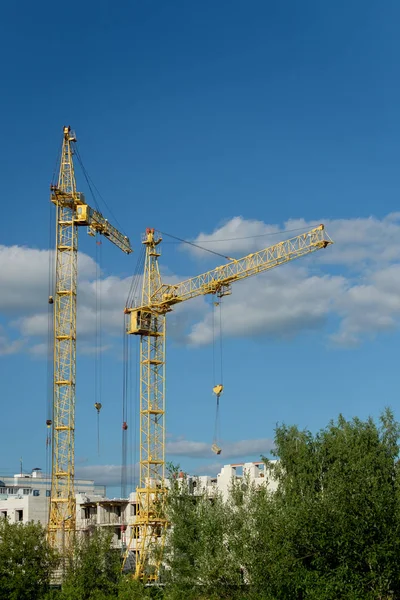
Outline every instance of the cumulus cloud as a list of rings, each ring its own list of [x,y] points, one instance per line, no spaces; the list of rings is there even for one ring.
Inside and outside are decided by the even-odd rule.
[[[12,315],[16,313],[43,309],[47,305],[48,295],[49,268],[54,261],[54,252],[19,246],[8,247],[0,244],[0,287],[1,291],[0,300],[0,312]],[[96,264],[94,260],[81,252],[78,256],[78,267],[80,278],[94,277],[96,272]]]
[[[0,246],[0,315],[4,324],[4,331],[0,332],[0,355],[11,354],[25,349],[31,356],[39,357],[47,355],[47,339],[49,324],[48,302],[49,288],[49,274],[54,267],[54,252],[17,246]],[[132,280],[132,277],[120,278],[116,276],[98,277],[99,269],[94,260],[83,253],[78,253],[79,295],[77,314],[77,331],[79,338],[78,350],[88,354],[92,352],[94,336],[99,322],[99,313],[96,313],[96,304],[101,303],[101,330],[106,335],[120,335],[123,324],[123,310]],[[100,351],[105,351],[112,345],[108,343],[104,343]],[[9,338],[15,338],[15,331],[20,339],[9,341]]]
[[[22,348],[24,344],[24,340],[22,339],[10,340],[6,335],[0,335],[0,356],[5,356],[14,354],[19,352]]]
[[[230,336],[250,336],[291,337],[301,332],[327,328],[326,335],[333,345],[352,347],[381,332],[389,332],[398,328],[400,320],[400,213],[392,213],[381,219],[374,217],[351,219],[327,220],[324,225],[336,244],[326,249],[279,268],[235,284],[231,296],[223,299],[223,334]],[[46,355],[46,341],[48,329],[48,289],[49,267],[54,260],[54,252],[15,246],[0,246],[0,314],[4,328],[0,333],[0,356],[25,351],[37,357]],[[109,336],[120,335],[123,321],[122,313],[131,284],[131,277],[103,276],[97,281],[98,266],[92,258],[79,253],[79,296],[77,316],[78,350],[89,354],[96,329],[96,298],[101,297],[102,316],[103,352],[113,346]],[[318,225],[320,221],[308,222],[302,219],[289,220],[282,226],[236,216],[209,233],[201,232],[194,242],[227,256],[239,257],[295,235],[302,230]],[[181,343],[197,346],[209,343],[212,338],[212,317],[209,305],[202,296],[174,307],[174,312],[168,315],[170,337]],[[187,251],[198,258],[210,259],[211,255],[191,246],[183,245]],[[193,271],[206,270],[224,261],[212,256],[213,265],[205,260],[203,270],[197,264]],[[186,278],[169,272],[164,281],[174,283]],[[338,323],[336,330],[332,330],[331,322]]]
[[[221,470],[224,465],[224,462],[218,461],[220,462],[215,462],[203,464],[195,468],[193,475],[199,476],[204,475],[215,477]]]
[[[121,484],[121,465],[85,465],[85,466],[76,466],[76,477],[79,479],[83,479],[94,480],[95,484],[109,486],[117,486]]]
[[[380,332],[395,330],[399,326],[400,310],[400,265],[394,264],[376,272],[372,272],[367,278],[365,282],[351,286],[338,299],[336,303],[338,313],[342,316],[339,328],[331,337],[332,341],[340,345],[349,347],[358,345],[365,335],[372,336]]]
[[[333,309],[335,300],[344,292],[346,280],[342,276],[309,275],[306,270],[287,267],[285,269],[263,274],[247,282],[236,283],[234,295],[223,301],[223,326],[224,336],[253,336],[292,337],[302,330],[312,330],[322,326]],[[194,345],[208,344],[213,338],[213,315],[209,313],[204,319],[193,326],[188,336],[189,342]]]
[[[263,439],[241,440],[234,442],[225,442],[222,451],[224,459],[253,455],[258,458],[261,454],[267,454],[273,447],[273,440],[267,438]],[[167,442],[166,447],[167,454],[173,456],[180,456],[190,458],[208,458],[214,456],[211,450],[210,444],[203,442],[199,442],[182,439],[180,440]]]
[[[326,230],[336,243],[325,252],[320,252],[313,256],[320,262],[332,264],[339,264],[359,268],[362,263],[373,263],[392,262],[400,259],[400,212],[389,214],[381,219],[371,216],[366,218],[340,219],[333,220],[327,219],[308,221],[301,219],[291,219],[285,222],[282,227],[244,218],[240,216],[232,218],[209,234],[202,233],[193,240],[194,243],[207,249],[237,258],[297,235],[306,229],[313,228],[324,222]],[[209,254],[198,248],[188,245],[183,245],[182,249],[203,259],[209,258]]]
[[[336,243],[325,250],[302,259],[301,263],[294,263],[237,284],[231,297],[223,300],[224,333],[231,336],[260,335],[274,337],[290,337],[302,331],[323,327],[331,315],[339,320],[339,329],[329,335],[330,342],[338,346],[353,347],[381,332],[391,331],[399,327],[399,319],[400,261],[400,213],[392,213],[381,219],[374,217],[351,219],[323,220],[327,231]],[[202,233],[193,241],[197,244],[221,253],[238,257],[273,244],[319,224],[321,220],[308,222],[303,219],[289,220],[281,227],[253,220],[247,220],[239,216],[226,222],[209,234]],[[212,316],[208,314],[194,324],[188,334],[188,341],[193,345],[208,344],[212,338]],[[211,255],[191,246],[184,245],[188,252],[204,259]]]

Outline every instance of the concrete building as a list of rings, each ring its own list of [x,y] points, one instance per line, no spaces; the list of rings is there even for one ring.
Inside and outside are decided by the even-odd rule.
[[[76,528],[83,534],[88,534],[95,528],[101,528],[112,532],[112,545],[123,550],[130,544],[131,528],[138,510],[138,505],[135,492],[130,493],[129,498],[107,498],[105,486],[96,486],[92,480],[76,480]],[[7,518],[12,522],[27,522],[32,520],[47,524],[50,489],[50,480],[38,469],[34,469],[30,475],[16,475],[10,478],[0,478],[0,517]],[[191,493],[196,496],[205,494],[210,497],[220,493],[224,499],[227,499],[232,482],[247,478],[257,486],[267,485],[273,492],[277,485],[261,462],[226,464],[216,476],[190,476],[183,473],[179,475],[182,479],[186,477]],[[130,566],[135,563],[135,545],[132,544]],[[167,486],[171,483],[167,481]]]
[[[101,528],[112,532],[112,545],[117,548],[124,548],[129,541],[130,537],[130,529],[129,525],[135,517],[137,510],[137,504],[135,499],[136,493],[131,493],[129,499],[111,499],[93,494],[76,494],[76,529],[84,534],[89,532],[95,528]]]
[[[0,476],[0,518],[7,518],[12,522],[28,522],[32,520],[47,524],[48,512],[48,507],[50,495],[50,478],[42,473],[41,469],[36,468],[29,474],[17,474],[12,477],[4,477]],[[96,494],[106,496],[106,488],[103,486],[96,486],[92,480],[79,480],[75,480],[76,492]]]

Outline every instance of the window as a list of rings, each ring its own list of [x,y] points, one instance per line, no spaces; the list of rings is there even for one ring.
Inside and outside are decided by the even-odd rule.
[[[28,488],[24,488],[23,491],[23,495],[29,495],[31,490]]]
[[[131,516],[136,516],[137,512],[138,503],[137,505],[137,503],[133,503],[131,506]]]
[[[23,520],[23,510],[21,509],[15,511],[16,515],[16,521],[18,522],[22,522]]]
[[[50,490],[46,490],[46,497],[50,497]]]
[[[82,510],[82,518],[86,519],[90,519],[91,517],[96,515],[96,508],[92,507],[84,507]]]
[[[7,518],[7,511],[3,511],[3,509],[0,513],[0,517],[3,518]]]
[[[38,496],[40,495],[40,491],[38,490],[33,490],[33,496],[39,497]]]

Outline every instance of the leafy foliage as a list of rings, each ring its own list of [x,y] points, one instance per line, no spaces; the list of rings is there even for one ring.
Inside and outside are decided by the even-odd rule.
[[[50,577],[58,562],[57,554],[48,545],[44,528],[39,523],[30,523],[26,524],[18,523],[12,524],[6,519],[1,519],[0,524],[0,598],[7,600],[35,600],[43,597],[49,591]]]
[[[377,426],[371,419],[346,421],[342,416],[317,434],[282,425],[276,429],[275,452],[279,462],[264,461],[279,486],[273,494],[266,487],[256,489],[246,479],[232,485],[229,501],[224,504],[218,496],[214,501],[203,497],[195,501],[186,489],[173,491],[169,498],[171,519],[173,526],[167,546],[170,571],[166,597],[209,598],[212,590],[217,590],[218,597],[260,598],[271,600],[300,600],[377,599],[400,598],[400,582],[398,564],[400,557],[398,449],[399,427],[390,411],[385,411]]]
[[[163,587],[146,587],[121,573],[119,553],[110,548],[110,536],[96,529],[89,537],[79,538],[67,568],[67,574],[62,590],[49,591],[49,579],[58,559],[47,545],[43,529],[38,525],[11,525],[5,521],[0,522],[0,600],[112,600],[132,600],[146,598],[170,600],[218,600],[400,600],[400,500],[399,425],[388,409],[378,421],[340,418],[316,434],[283,424],[276,428],[275,454],[279,461],[263,460],[277,487],[273,492],[265,485],[257,487],[245,476],[232,484],[228,500],[224,501],[220,496],[193,495],[190,482],[177,476],[178,469],[172,469],[170,476],[172,483],[165,509],[171,524],[165,545]]]
[[[77,537],[73,551],[70,556],[65,580],[62,589],[60,600],[106,600],[117,597],[120,577],[120,553],[111,548],[111,534],[99,529],[95,529],[88,535]]]

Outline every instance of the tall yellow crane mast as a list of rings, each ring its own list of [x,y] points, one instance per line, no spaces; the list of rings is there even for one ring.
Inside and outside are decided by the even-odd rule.
[[[143,242],[146,248],[146,254],[140,306],[126,308],[127,320],[127,334],[140,335],[140,478],[137,490],[138,511],[132,526],[132,534],[126,556],[126,560],[135,540],[136,565],[135,578],[157,580],[161,559],[163,542],[168,524],[164,516],[163,508],[166,491],[164,482],[165,472],[165,344],[166,340],[165,317],[174,305],[201,295],[213,294],[220,298],[230,294],[232,283],[268,270],[326,247],[332,243],[322,224],[307,232],[211,270],[177,284],[163,284],[160,277],[158,262],[160,254],[159,245],[162,240],[153,229],[147,229]],[[159,560],[150,559],[150,549],[159,544]]]
[[[58,183],[51,186],[51,201],[56,207],[56,223],[55,294],[49,298],[50,305],[54,303],[54,314],[53,318],[54,334],[53,406],[52,431],[52,467],[48,530],[50,542],[55,546],[68,548],[76,527],[74,480],[75,393],[76,375],[76,323],[78,226],[87,226],[89,235],[101,233],[128,255],[132,251],[129,239],[108,223],[101,213],[89,207],[83,194],[76,190],[73,156],[73,145],[77,139],[70,127],[64,127]]]

